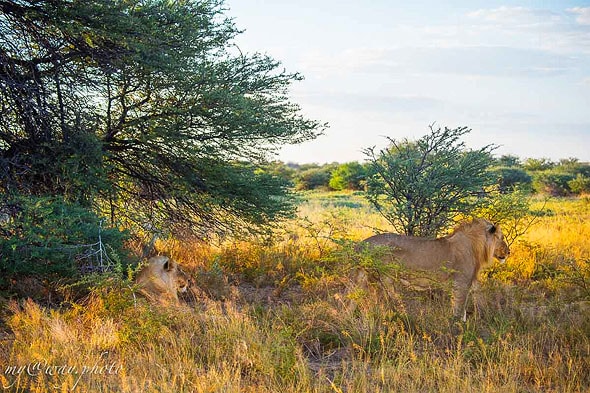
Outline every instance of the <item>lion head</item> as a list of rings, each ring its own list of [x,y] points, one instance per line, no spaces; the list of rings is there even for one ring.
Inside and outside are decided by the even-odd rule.
[[[176,262],[165,256],[156,256],[149,259],[136,278],[136,283],[139,288],[139,292],[147,298],[154,301],[164,304],[168,304],[171,302],[175,304],[179,304],[178,293],[186,292],[191,284],[190,277],[180,268]]]
[[[189,288],[192,284],[192,281],[187,273],[185,273],[177,264],[177,269],[176,282],[177,292],[182,293],[183,293],[187,292]]]
[[[474,259],[475,265],[477,272],[481,267],[492,264],[494,257],[503,263],[510,253],[509,247],[504,239],[503,233],[500,227],[485,219],[474,219],[460,225],[447,237],[456,248],[471,248]]]
[[[510,250],[508,245],[503,238],[501,238],[496,242],[494,250],[494,257],[500,261],[500,263],[504,263],[507,258],[510,254]]]

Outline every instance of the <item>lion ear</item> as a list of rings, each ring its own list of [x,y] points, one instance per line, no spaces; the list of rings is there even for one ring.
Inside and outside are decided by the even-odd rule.
[[[174,267],[173,262],[167,257],[165,257],[165,263],[164,261],[163,267],[165,271],[169,271],[173,269]]]
[[[494,234],[495,233],[497,229],[495,225],[491,224],[490,224],[487,229],[490,234]]]

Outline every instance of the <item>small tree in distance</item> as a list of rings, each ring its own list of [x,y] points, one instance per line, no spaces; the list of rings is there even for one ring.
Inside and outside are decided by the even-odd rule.
[[[330,188],[334,190],[342,190],[346,189],[353,190],[360,190],[363,188],[366,175],[365,167],[357,162],[350,162],[339,165],[332,173],[329,183]]]
[[[373,148],[368,148],[363,151],[368,158],[367,198],[394,227],[396,231],[407,235],[431,237],[452,225],[457,216],[467,215],[482,203],[481,195],[485,188],[493,184],[494,179],[488,169],[493,162],[491,152],[495,149],[495,145],[488,145],[478,150],[467,150],[460,138],[472,130],[466,127],[453,128],[435,128],[431,124],[430,133],[415,141],[404,140],[400,141],[389,138],[390,146],[378,152]]]

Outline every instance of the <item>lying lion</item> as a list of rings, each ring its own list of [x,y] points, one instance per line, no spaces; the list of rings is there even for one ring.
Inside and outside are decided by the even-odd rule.
[[[165,256],[156,256],[148,259],[146,266],[142,268],[135,280],[141,294],[150,300],[166,305],[170,304],[179,305],[178,292],[184,293],[188,290],[190,283],[188,275],[181,270],[176,262]]]
[[[475,219],[458,226],[450,235],[436,239],[432,239],[387,233],[375,235],[366,239],[361,243],[359,248],[374,248],[379,247],[387,249],[383,259],[389,262],[397,261],[404,266],[412,269],[433,272],[438,279],[445,280],[452,280],[452,301],[453,315],[466,321],[466,301],[472,285],[477,279],[477,275],[482,267],[492,264],[494,256],[503,263],[510,252],[499,227],[483,219]]]

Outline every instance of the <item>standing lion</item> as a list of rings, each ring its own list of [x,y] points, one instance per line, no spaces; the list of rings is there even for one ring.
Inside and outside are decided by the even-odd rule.
[[[452,280],[452,301],[453,315],[466,321],[466,301],[472,285],[477,279],[478,274],[482,267],[492,264],[494,257],[503,262],[509,254],[509,247],[503,239],[502,231],[499,227],[484,219],[475,219],[460,225],[449,235],[441,238],[433,239],[386,233],[375,235],[366,239],[361,243],[359,248],[372,248],[381,247],[385,249],[384,261],[397,262],[410,269],[433,272],[438,279],[445,280]]]

